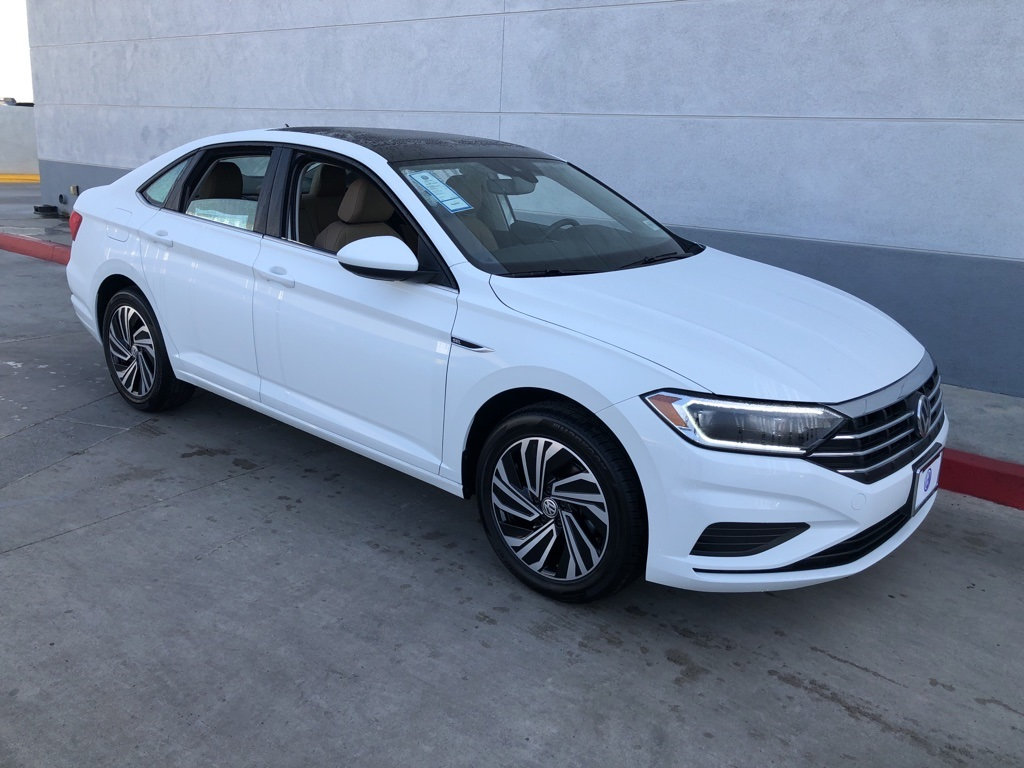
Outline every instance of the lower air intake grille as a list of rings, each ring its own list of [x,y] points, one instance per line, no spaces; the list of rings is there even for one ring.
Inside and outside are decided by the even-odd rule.
[[[756,570],[745,570],[693,569],[700,572],[713,573],[776,573],[823,569],[849,564],[867,555],[886,542],[902,528],[911,518],[911,498],[900,509],[869,528],[825,550],[790,565],[774,569]]]
[[[807,523],[741,523],[725,522],[710,525],[705,529],[691,551],[690,555],[726,557],[746,556],[761,553],[790,539],[809,528]]]

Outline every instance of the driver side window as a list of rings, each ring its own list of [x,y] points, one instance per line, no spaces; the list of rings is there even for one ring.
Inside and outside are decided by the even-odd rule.
[[[293,157],[288,177],[288,198],[281,232],[285,239],[316,249],[333,256],[346,245],[360,239],[379,236],[391,236],[402,240],[414,253],[420,265],[419,281],[451,285],[440,258],[419,231],[403,209],[399,208],[377,180],[360,167],[333,156],[297,152]]]
[[[397,209],[378,183],[359,168],[331,157],[299,156],[293,167],[287,233],[288,239],[334,254],[350,242],[371,236],[394,236],[404,241],[413,251],[417,251],[417,233],[405,216]]]
[[[316,238],[331,224],[338,219],[338,210],[355,172],[353,168],[334,162],[307,159],[296,171],[292,196],[292,215],[289,222],[288,239],[315,247]]]

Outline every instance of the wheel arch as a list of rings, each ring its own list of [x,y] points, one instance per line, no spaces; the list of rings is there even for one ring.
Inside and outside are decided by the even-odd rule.
[[[113,296],[122,290],[129,289],[135,292],[148,307],[159,327],[160,321],[155,304],[144,285],[141,275],[134,277],[130,274],[125,274],[131,269],[125,269],[121,271],[111,271],[108,275],[101,279],[95,293],[94,315],[99,339],[103,339],[103,322],[106,310]],[[177,349],[172,339],[163,336],[164,343],[171,363],[172,370],[175,370],[175,362],[177,358]]]
[[[513,413],[531,405],[548,404],[562,404],[584,414],[613,440],[632,465],[632,459],[622,442],[612,429],[601,418],[585,405],[566,395],[550,389],[531,387],[519,387],[495,394],[478,408],[472,420],[465,442],[461,459],[463,497],[468,499],[476,493],[476,475],[483,445],[498,424]]]
[[[478,493],[480,516],[489,542],[504,565],[527,586],[560,601],[583,602],[600,598],[619,590],[646,570],[650,526],[646,497],[635,463],[619,436],[599,414],[561,393],[544,389],[523,388],[506,391],[494,396],[477,411],[463,457],[464,494]],[[580,510],[573,511],[574,504],[558,513],[559,501],[550,513],[546,506],[553,498],[544,498],[544,514],[550,518],[560,514],[577,521],[574,529],[587,541],[593,556],[588,565],[583,548],[568,545],[571,536],[558,533],[559,528],[570,529],[569,521],[550,529],[544,524],[522,539],[518,522],[505,531],[498,508],[508,509],[496,500],[493,491],[487,492],[490,473],[501,459],[498,452],[525,438],[543,443],[549,439],[563,444],[573,456],[571,474],[561,476],[565,479],[580,480],[580,467],[589,472],[593,486],[611,506],[606,508],[604,533],[580,520]],[[525,487],[510,495],[525,499],[531,492]],[[518,552],[512,541],[516,538],[523,546]],[[509,470],[508,479],[521,474],[516,470]],[[542,535],[547,546],[535,546]],[[533,504],[540,504],[540,496],[534,496]],[[559,498],[552,485],[549,494]],[[476,489],[478,473],[482,489]],[[547,560],[554,546],[553,560]],[[511,415],[506,427],[500,426]]]
[[[152,309],[152,304],[138,283],[122,273],[114,273],[103,279],[97,289],[95,303],[95,313],[99,332],[102,338],[103,332],[102,326],[107,306],[114,295],[118,292],[125,289],[132,289],[140,295]]]

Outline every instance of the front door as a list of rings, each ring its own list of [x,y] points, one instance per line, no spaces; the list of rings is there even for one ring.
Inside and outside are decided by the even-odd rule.
[[[362,170],[336,159],[296,156],[286,174],[288,190],[281,235],[265,237],[255,267],[256,282],[253,306],[254,337],[263,404],[361,447],[369,454],[436,473],[440,467],[446,380],[451,334],[457,307],[457,292],[447,285],[423,282],[380,280],[354,274],[340,265],[333,250],[341,242],[381,235],[398,237],[422,253],[420,237],[403,213],[394,208],[380,184]],[[316,183],[329,176],[339,184]],[[367,182],[375,188],[375,195],[367,194]]]
[[[295,243],[267,237],[254,267],[257,275],[253,314],[262,403],[352,442],[421,469],[437,472],[440,464],[446,376],[452,326],[455,318],[457,294],[449,288],[428,284],[375,280],[346,271],[332,255]]]

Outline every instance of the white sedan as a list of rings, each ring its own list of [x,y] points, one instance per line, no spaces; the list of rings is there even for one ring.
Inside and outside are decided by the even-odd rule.
[[[82,193],[70,220],[74,240],[67,275],[76,314],[102,345],[114,385],[128,403],[147,412],[181,406],[196,385],[459,495],[477,494],[484,529],[499,559],[525,584],[558,600],[585,601],[608,595],[642,573],[652,582],[707,591],[775,590],[818,583],[856,573],[891,553],[921,524],[934,502],[947,426],[936,367],[921,345],[886,315],[840,291],[803,277],[688,242],[573,165],[532,149],[488,139],[413,131],[314,127],[242,132],[202,139],[162,155],[111,184]]]

